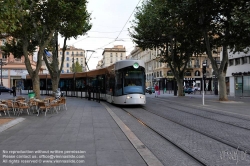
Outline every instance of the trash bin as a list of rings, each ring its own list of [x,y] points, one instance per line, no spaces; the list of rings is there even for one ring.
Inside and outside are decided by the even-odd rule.
[[[30,99],[35,97],[35,93],[34,92],[30,92],[29,91],[28,96]]]

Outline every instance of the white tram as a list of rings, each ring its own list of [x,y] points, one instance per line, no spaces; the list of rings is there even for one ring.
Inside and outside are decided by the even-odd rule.
[[[58,88],[63,92],[65,96],[78,97],[89,97],[89,92],[91,91],[90,97],[93,99],[97,99],[105,100],[111,103],[123,105],[129,105],[146,104],[145,93],[145,66],[143,61],[137,60],[123,60],[115,63],[108,67],[103,68],[89,71],[85,72],[73,73],[69,73],[61,74]],[[50,75],[44,74],[39,74],[40,80],[40,88],[42,94],[53,94],[52,89],[51,79]],[[22,93],[28,93],[32,86],[32,81],[28,74],[24,84],[24,90],[22,90]]]
[[[143,61],[139,60],[123,60],[117,62],[113,65],[107,68],[108,73],[106,76],[106,101],[111,103],[125,105],[129,105],[146,104],[145,91],[145,65]]]

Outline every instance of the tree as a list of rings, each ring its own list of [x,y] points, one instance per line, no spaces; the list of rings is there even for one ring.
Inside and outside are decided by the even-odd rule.
[[[22,46],[23,54],[25,58],[25,64],[28,72],[31,78],[32,78],[33,88],[37,98],[40,98],[40,83],[38,75],[40,69],[42,64],[42,58],[44,58],[52,79],[54,83],[52,87],[54,91],[58,85],[61,70],[63,65],[58,70],[58,58],[56,50],[57,50],[57,46],[52,47],[53,52],[53,58],[52,63],[48,62],[46,57],[44,54],[44,49],[50,46],[52,39],[57,38],[58,31],[64,36],[63,57],[62,64],[64,59],[64,53],[66,49],[66,42],[68,38],[72,37],[76,37],[80,34],[84,34],[86,31],[90,29],[89,20],[90,16],[86,10],[86,0],[49,0],[45,1],[37,0],[22,0],[20,1],[16,1],[16,3],[4,4],[9,6],[9,11],[13,9],[17,10],[13,27],[19,27],[13,30],[13,29],[4,28],[8,34],[21,41],[22,41]],[[31,63],[28,57],[30,56],[28,49],[32,43],[36,43],[39,49],[37,59],[36,69],[32,70]]]
[[[77,60],[72,66],[73,67],[70,67],[71,72],[74,72],[72,73],[77,72],[83,72],[83,69],[82,64],[81,66]]]
[[[87,11],[86,9],[86,5],[87,1],[86,0],[82,0],[66,1],[67,0],[58,2],[58,4],[61,8],[60,12],[61,11],[64,11],[59,13],[61,19],[58,23],[58,27],[56,29],[56,33],[55,31],[53,40],[54,39],[50,45],[50,50],[53,52],[52,57],[52,62],[49,63],[45,54],[43,55],[47,67],[51,76],[52,84],[52,91],[55,91],[58,87],[60,76],[62,69],[65,57],[66,45],[66,41],[72,37],[76,39],[78,35],[84,35],[87,31],[91,29],[90,18],[91,20],[90,15]],[[64,40],[62,52],[62,60],[60,65],[59,67],[58,54],[58,33],[60,33],[64,38]]]
[[[158,56],[159,61],[168,63],[176,80],[178,84],[178,95],[183,97],[183,83],[184,73],[186,69],[187,64],[190,60],[190,57],[195,54],[195,55],[200,53],[202,48],[201,45],[201,35],[193,30],[194,26],[184,23],[184,19],[178,16],[185,13],[186,13],[185,4],[178,2],[174,2],[167,0],[152,0],[144,3],[141,7],[137,8],[137,12],[135,14],[135,19],[133,22],[133,26],[131,27],[130,34],[134,41],[140,47],[145,50],[146,49],[154,49],[159,48],[161,51]]]
[[[214,1],[198,0],[186,0],[187,7],[189,12],[185,15],[185,23],[193,24],[197,24],[197,30],[200,30],[203,36],[206,48],[206,52],[211,62],[214,71],[219,81],[219,100],[227,100],[227,95],[226,91],[225,78],[226,73],[228,64],[228,49],[235,52],[237,51],[241,51],[249,46],[250,29],[249,26],[249,16],[245,16],[244,10],[249,12],[249,2],[241,0],[237,1],[221,0]],[[219,67],[217,61],[213,58],[212,54],[218,47],[222,47],[222,59]]]

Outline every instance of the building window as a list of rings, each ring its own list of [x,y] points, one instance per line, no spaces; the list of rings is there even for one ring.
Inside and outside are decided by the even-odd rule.
[[[110,53],[110,57],[112,57],[112,53]]]
[[[186,71],[185,74],[185,76],[191,76],[191,72],[190,71]]]
[[[167,73],[167,76],[173,76],[173,74],[171,70],[170,69]]]
[[[67,73],[69,73],[69,70],[67,70]]]
[[[73,50],[71,54],[74,55],[74,54]]]
[[[199,59],[197,59],[196,58],[194,67],[196,68],[200,68],[199,61]]]
[[[195,76],[200,76],[200,71],[196,70],[195,72]]]
[[[69,61],[69,57],[66,57],[66,60]]]
[[[64,73],[64,70],[62,70],[62,73]]]
[[[62,52],[60,52],[60,55],[62,55]]]
[[[160,71],[160,77],[162,77],[162,71]]]
[[[69,67],[69,63],[68,64],[67,62],[66,67]]]
[[[248,57],[242,57],[242,64],[246,64],[247,62]]]
[[[229,66],[233,66],[234,64],[234,59],[230,59],[229,62]]]
[[[69,52],[66,52],[66,55],[69,55]]]
[[[235,61],[235,65],[240,65],[240,58],[236,58]]]

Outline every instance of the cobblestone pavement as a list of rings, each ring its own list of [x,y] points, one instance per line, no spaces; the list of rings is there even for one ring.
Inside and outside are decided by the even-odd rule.
[[[238,151],[237,148],[233,148],[214,139],[208,137],[191,129],[187,128],[158,116],[139,108],[137,109],[127,109],[130,113],[137,117],[144,123],[145,123],[155,130],[174,142],[185,150],[198,158],[208,165],[232,165],[236,164],[236,160],[231,159],[231,160],[227,158],[222,155],[226,152],[235,153]],[[250,165],[250,156],[246,154],[246,158],[238,162],[237,165]],[[158,104],[156,109],[159,110],[162,108]],[[192,119],[194,123],[197,119]],[[244,154],[243,150],[239,152]],[[185,117],[182,121],[186,121]],[[221,130],[218,127],[217,131]],[[198,125],[203,125],[201,124],[195,124]],[[239,137],[235,138],[236,139]]]

